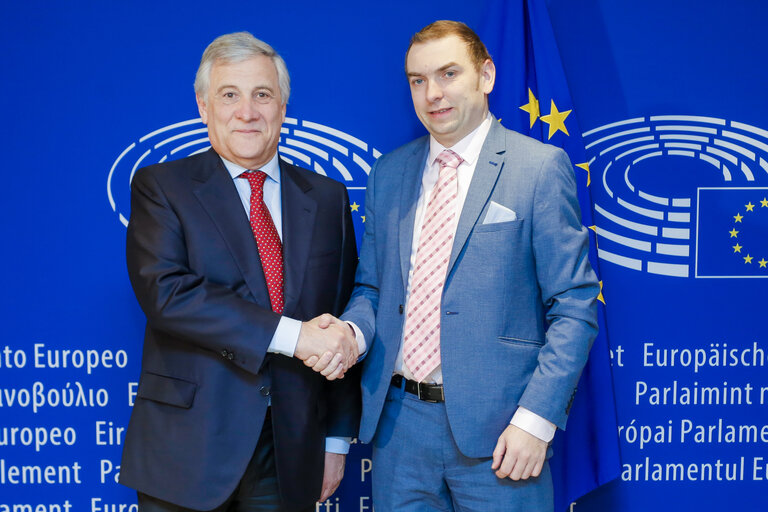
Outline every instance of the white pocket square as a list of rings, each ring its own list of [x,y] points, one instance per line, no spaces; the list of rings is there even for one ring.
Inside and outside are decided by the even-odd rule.
[[[516,212],[508,208],[493,201],[491,201],[486,215],[483,221],[483,224],[492,224],[517,220],[517,216]]]

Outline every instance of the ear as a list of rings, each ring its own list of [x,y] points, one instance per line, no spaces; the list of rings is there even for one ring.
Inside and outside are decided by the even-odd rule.
[[[207,120],[208,116],[206,104],[204,100],[200,95],[196,94],[196,100],[198,108],[199,113],[203,123],[207,125],[208,124]]]
[[[481,81],[480,88],[485,94],[489,94],[493,89],[495,83],[495,79],[496,73],[495,65],[491,59],[486,59],[486,60],[481,67],[480,73],[481,77]]]

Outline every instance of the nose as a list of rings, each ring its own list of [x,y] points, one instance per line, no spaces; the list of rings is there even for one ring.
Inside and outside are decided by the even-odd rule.
[[[247,122],[258,119],[260,116],[260,112],[257,104],[254,100],[250,99],[243,99],[238,106],[235,113],[236,113],[237,118],[245,122]]]
[[[431,102],[439,101],[443,97],[443,93],[442,88],[439,83],[435,80],[427,80],[426,96],[428,101]]]

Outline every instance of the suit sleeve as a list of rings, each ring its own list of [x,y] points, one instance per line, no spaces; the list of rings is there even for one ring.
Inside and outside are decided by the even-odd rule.
[[[340,437],[357,437],[361,412],[360,365],[356,365],[345,374],[344,379],[326,382],[330,396],[329,405],[329,420],[327,436]],[[331,313],[336,316],[340,315],[347,303],[353,290],[355,273],[358,260],[354,227],[346,188],[343,188],[343,203],[341,223],[343,234],[342,261],[338,279],[338,288],[337,299],[334,309]]]
[[[362,333],[369,349],[374,338],[376,313],[378,308],[379,296],[379,270],[377,264],[377,255],[375,239],[375,189],[377,170],[381,161],[386,157],[381,157],[375,163],[369,176],[366,190],[364,231],[359,262],[356,273],[354,290],[341,320],[354,322]]]
[[[571,398],[575,392],[579,377],[586,362],[591,345],[597,333],[596,298],[599,292],[599,286],[588,260],[589,240],[586,228],[582,225],[574,175],[567,155],[561,150],[555,150],[545,159],[539,173],[534,195],[532,238],[536,272],[547,321],[546,341],[539,354],[537,367],[518,403],[564,430]]]
[[[206,276],[196,274],[190,267],[190,259],[180,219],[151,168],[147,168],[136,174],[132,183],[131,216],[127,232],[126,253],[129,277],[138,301],[146,316],[149,327],[180,340],[211,351],[252,373],[257,373],[262,366],[268,346],[281,316],[243,298],[228,286],[210,281]]]

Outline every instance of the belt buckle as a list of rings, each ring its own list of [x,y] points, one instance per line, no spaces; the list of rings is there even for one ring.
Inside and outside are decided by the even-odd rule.
[[[442,386],[440,388],[440,395],[441,395],[440,399],[435,399],[427,398],[426,396],[422,397],[422,383],[417,383],[417,395],[420,400],[430,403],[439,403],[441,400],[444,401],[444,394]]]

